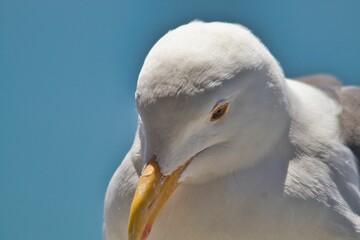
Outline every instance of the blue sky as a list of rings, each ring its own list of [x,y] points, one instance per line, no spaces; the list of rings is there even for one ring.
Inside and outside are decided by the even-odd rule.
[[[320,72],[332,73],[342,79],[345,83],[360,85],[360,28],[359,1],[324,0],[312,1],[255,1],[158,1],[56,0],[0,0],[0,239],[20,240],[25,239],[51,240],[64,239],[101,239],[103,199],[108,181],[131,145],[136,126],[136,115],[134,101],[134,93],[138,74],[145,56],[157,39],[171,29],[195,19],[224,21],[242,23],[260,37],[279,61],[288,77]]]

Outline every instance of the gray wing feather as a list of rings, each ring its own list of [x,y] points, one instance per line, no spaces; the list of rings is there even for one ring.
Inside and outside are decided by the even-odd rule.
[[[346,143],[354,153],[360,161],[360,87],[342,87],[339,92],[339,96],[340,102],[343,107],[343,111],[340,116],[340,120],[341,126],[344,136]]]
[[[326,94],[335,99],[343,106],[343,110],[339,117],[341,129],[346,145],[352,150],[356,157],[360,160],[360,87],[342,86],[341,81],[334,77],[329,75],[313,75],[309,76],[303,77],[296,79],[302,82],[313,86],[325,92]]]

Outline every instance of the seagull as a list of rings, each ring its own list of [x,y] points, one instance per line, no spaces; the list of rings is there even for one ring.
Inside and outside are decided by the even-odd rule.
[[[157,42],[146,57],[139,76],[135,96],[138,115],[138,126],[133,145],[110,181],[105,199],[103,234],[105,240],[262,240],[307,240],[360,239],[360,183],[358,167],[360,156],[360,87],[344,86],[336,78],[326,75],[315,75],[295,80],[286,78],[279,64],[262,42],[246,28],[237,24],[194,21],[170,31]]]

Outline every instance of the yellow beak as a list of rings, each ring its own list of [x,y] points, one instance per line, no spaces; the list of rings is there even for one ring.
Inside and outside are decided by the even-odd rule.
[[[189,163],[189,161],[176,170],[169,176],[165,176],[161,174],[158,164],[153,160],[151,160],[144,169],[139,181],[131,206],[128,229],[129,240],[146,240],[151,230],[153,224],[159,212],[179,184],[178,181],[181,174]]]

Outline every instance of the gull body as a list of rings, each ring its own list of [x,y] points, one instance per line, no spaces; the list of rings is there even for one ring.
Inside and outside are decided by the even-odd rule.
[[[139,122],[133,145],[110,181],[106,195],[105,203],[104,240],[127,240],[131,205],[144,167],[154,158],[163,176],[169,176],[182,165],[189,162],[178,180],[179,185],[161,209],[148,236],[148,240],[159,240],[272,239],[360,239],[360,194],[357,152],[360,142],[354,124],[348,124],[349,120],[360,120],[357,116],[344,115],[344,109],[349,107],[342,104],[341,87],[337,83],[319,87],[317,78],[313,87],[304,81],[286,80],[279,65],[262,43],[244,27],[232,24],[192,22],[168,33],[153,47],[145,61],[139,77],[136,98]],[[229,103],[229,108],[223,118],[215,122],[209,121],[212,109],[223,102]],[[327,83],[333,83],[330,78],[321,78]],[[335,98],[331,93],[340,94]]]

